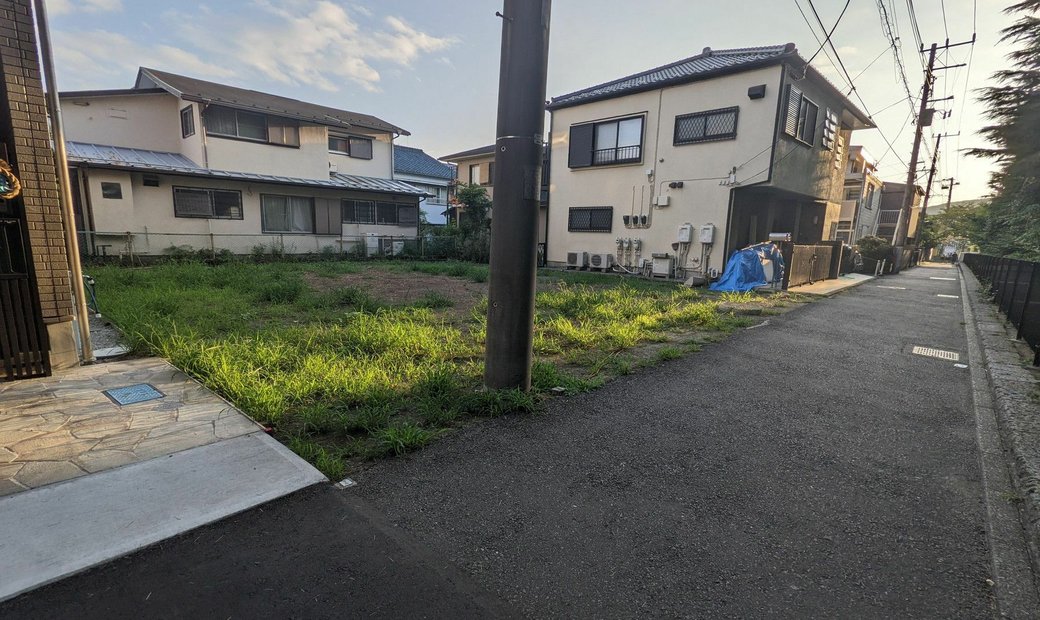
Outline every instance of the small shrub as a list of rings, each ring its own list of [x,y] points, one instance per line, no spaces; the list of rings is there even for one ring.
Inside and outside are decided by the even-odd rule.
[[[657,356],[656,355],[658,361],[664,361],[673,360],[682,357],[682,351],[675,347],[665,347],[658,351]]]

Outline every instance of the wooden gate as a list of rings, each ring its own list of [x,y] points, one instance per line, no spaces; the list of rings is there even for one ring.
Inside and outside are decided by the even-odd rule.
[[[28,239],[23,220],[20,216],[21,199],[8,201],[0,200],[0,365],[2,369],[0,379],[5,381],[50,375],[49,346],[46,328],[42,319],[38,294],[32,268]]]

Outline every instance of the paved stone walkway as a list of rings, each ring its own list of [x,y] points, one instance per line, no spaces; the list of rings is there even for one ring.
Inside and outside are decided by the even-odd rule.
[[[53,377],[0,384],[0,496],[18,492],[258,431],[259,427],[236,409],[163,359],[142,358],[87,366],[58,373]],[[101,392],[105,390],[141,383],[149,383],[165,395],[160,399],[120,407]]]

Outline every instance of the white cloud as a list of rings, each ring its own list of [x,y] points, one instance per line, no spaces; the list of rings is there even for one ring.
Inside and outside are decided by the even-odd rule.
[[[171,45],[149,45],[134,41],[122,34],[101,30],[82,32],[55,31],[54,37],[58,76],[63,88],[130,87],[126,76],[134,75],[139,65],[183,72],[194,76],[216,78],[224,78],[234,75],[232,71],[204,60],[195,54]]]
[[[440,52],[457,43],[455,38],[424,33],[397,16],[370,20],[371,11],[362,7],[349,8],[330,0],[252,0],[250,7],[203,4],[206,19],[173,8],[160,14],[156,32],[165,32],[160,44],[129,33],[117,33],[100,30],[54,33],[60,73],[77,87],[113,86],[112,81],[133,74],[138,66],[150,66],[204,78],[257,77],[287,84],[310,86],[334,92],[352,84],[377,92],[382,76],[378,66],[408,68],[422,57]],[[74,2],[79,11],[84,3],[93,7],[118,7],[121,0],[50,0],[57,6],[68,10]]]
[[[69,14],[75,12],[109,12],[122,10],[122,0],[48,0],[46,4],[49,13],[55,15]]]

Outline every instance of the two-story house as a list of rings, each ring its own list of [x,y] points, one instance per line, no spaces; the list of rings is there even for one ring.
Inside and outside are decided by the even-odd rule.
[[[677,277],[718,274],[731,251],[768,239],[771,233],[787,233],[795,243],[810,244],[827,238],[841,211],[848,140],[853,130],[873,127],[870,119],[799,55],[793,44],[714,51],[708,48],[696,56],[551,99],[551,184],[546,245],[549,264],[580,266],[587,254],[593,267],[612,261],[622,270]]]
[[[877,174],[877,162],[863,146],[854,145],[849,148],[849,157],[845,175],[844,198],[833,238],[853,245],[861,238],[872,234],[876,228],[879,215],[883,183]]]
[[[85,252],[159,254],[172,246],[247,252],[261,245],[289,253],[335,250],[393,251],[398,245],[378,241],[418,235],[418,202],[426,193],[410,184],[394,179],[393,140],[407,131],[373,116],[347,111],[141,67],[135,85],[130,89],[68,92],[60,94],[74,184],[78,224]]]
[[[439,161],[418,148],[394,145],[394,163],[395,179],[404,181],[424,191],[428,195],[418,203],[421,211],[425,216],[427,223],[434,225],[443,225],[447,223],[447,211],[454,193],[456,174],[456,166]]]
[[[893,244],[897,243],[896,236],[900,224],[905,215],[903,209],[906,187],[905,183],[887,182],[883,186],[878,218],[873,234]],[[909,225],[906,229],[906,245],[913,245],[918,232],[924,190],[919,186],[915,186],[911,199],[911,206],[909,214]]]

